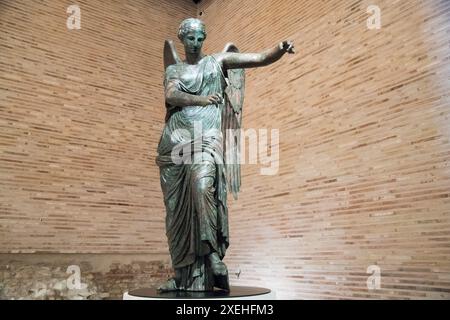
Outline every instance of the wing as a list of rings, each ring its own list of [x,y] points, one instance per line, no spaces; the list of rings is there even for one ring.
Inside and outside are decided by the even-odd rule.
[[[226,79],[227,85],[225,89],[225,107],[223,111],[223,128],[225,160],[225,164],[228,185],[229,189],[232,193],[234,198],[237,199],[238,192],[240,191],[241,179],[240,157],[241,148],[240,144],[241,140],[242,110],[244,98],[245,80],[245,73],[244,69],[228,69],[224,75]],[[238,48],[232,43],[227,43],[223,52],[239,52]]]
[[[174,44],[172,40],[165,40],[163,55],[164,55],[164,70],[166,70],[168,66],[182,62],[178,55]],[[170,105],[166,103],[166,114],[165,121],[167,122],[174,111],[174,110]]]
[[[236,113],[240,113],[242,109],[244,97],[245,83],[245,73],[244,69],[227,69],[225,76],[227,79],[227,87],[225,92],[233,109]],[[223,51],[224,52],[230,52],[239,53],[238,48],[232,43],[227,43]]]
[[[174,44],[172,40],[165,40],[164,49],[164,69],[165,69],[170,65],[174,64],[181,63],[181,59],[179,57]]]

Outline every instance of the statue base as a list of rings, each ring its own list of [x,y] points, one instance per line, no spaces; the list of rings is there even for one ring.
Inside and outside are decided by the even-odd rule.
[[[199,300],[272,300],[276,299],[275,293],[269,289],[256,287],[231,286],[229,292],[223,290],[217,289],[213,291],[182,291],[160,292],[155,288],[142,288],[123,293],[123,300]]]

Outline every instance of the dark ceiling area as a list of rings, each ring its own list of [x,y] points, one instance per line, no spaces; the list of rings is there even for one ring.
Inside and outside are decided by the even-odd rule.
[[[193,0],[194,3],[197,4],[202,1],[200,0]]]

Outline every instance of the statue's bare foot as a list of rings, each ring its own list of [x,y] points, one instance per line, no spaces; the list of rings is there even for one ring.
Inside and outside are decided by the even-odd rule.
[[[214,276],[214,286],[222,289],[228,291],[230,291],[228,275],[228,271],[226,265],[221,260],[217,253],[218,252],[213,252],[213,253],[209,255],[210,265],[211,270]]]
[[[229,273],[228,272],[226,265],[220,259],[217,253],[215,252],[211,254],[210,255],[209,257],[211,265],[211,269],[214,275],[217,276],[225,276]]]
[[[177,291],[178,289],[177,284],[176,286],[176,281],[172,278],[165,283],[160,286],[159,286],[157,290],[161,292]]]

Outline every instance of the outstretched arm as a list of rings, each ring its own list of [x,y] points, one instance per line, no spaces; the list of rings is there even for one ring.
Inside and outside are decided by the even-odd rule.
[[[217,57],[218,60],[222,65],[225,70],[229,69],[252,68],[264,66],[268,65],[275,62],[281,58],[285,53],[295,53],[293,41],[284,41],[275,47],[264,51],[260,53],[234,53],[228,52],[219,54]]]

